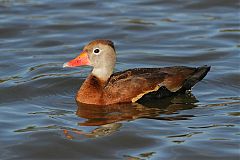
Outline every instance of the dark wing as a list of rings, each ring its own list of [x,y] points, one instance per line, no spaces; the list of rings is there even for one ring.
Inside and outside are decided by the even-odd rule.
[[[210,67],[205,66],[197,68],[194,68],[182,66],[172,66],[174,67],[156,68],[139,68],[131,69],[121,72],[114,73],[110,78],[104,89],[105,91],[105,96],[108,96],[112,101],[121,102],[127,102],[131,101],[134,102],[136,101],[146,94],[158,91],[160,87],[165,87],[171,92],[176,92],[180,90],[185,90],[189,89],[199,81],[206,75],[210,68]]]

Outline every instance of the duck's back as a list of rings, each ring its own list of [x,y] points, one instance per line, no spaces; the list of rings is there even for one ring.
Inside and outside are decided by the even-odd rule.
[[[135,102],[150,95],[156,97],[160,98],[166,96],[167,96],[188,90],[193,86],[199,81],[203,79],[206,75],[210,68],[209,66],[204,66],[196,68],[181,66],[173,66],[175,67],[155,68],[139,68],[131,69],[121,72],[114,73],[109,79],[103,90],[103,96],[105,104],[122,103],[127,102]]]

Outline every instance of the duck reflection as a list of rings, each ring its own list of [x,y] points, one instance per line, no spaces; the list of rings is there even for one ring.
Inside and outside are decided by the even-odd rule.
[[[78,104],[78,109],[76,113],[79,117],[85,118],[86,120],[85,122],[79,123],[79,125],[84,126],[98,126],[123,121],[128,121],[136,119],[143,117],[155,117],[159,115],[161,109],[157,108],[149,108],[144,106],[144,105],[136,103],[131,103],[133,104],[117,104],[109,106],[93,106],[82,104]]]
[[[192,115],[180,115],[176,113],[181,110],[191,109],[197,106],[194,104],[199,101],[191,94],[183,94],[185,95],[180,95],[157,100],[151,100],[138,103],[126,104],[118,104],[107,106],[98,106],[86,104],[77,103],[78,107],[76,114],[80,117],[85,119],[85,121],[78,124],[81,126],[97,126],[93,130],[89,132],[85,132],[73,129],[71,131],[67,130],[64,130],[64,134],[70,139],[74,138],[71,134],[83,135],[90,138],[98,137],[107,136],[117,131],[121,128],[122,124],[120,122],[126,121],[130,121],[141,118],[172,121],[177,120],[186,120],[194,116]]]

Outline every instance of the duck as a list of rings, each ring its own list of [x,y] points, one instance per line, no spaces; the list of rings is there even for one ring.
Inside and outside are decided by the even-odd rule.
[[[101,39],[94,40],[84,46],[83,51],[75,58],[63,64],[63,67],[91,66],[93,69],[81,86],[76,95],[76,99],[77,103],[103,106],[108,105],[124,103],[138,103],[145,99],[157,99],[184,93],[190,90],[196,83],[200,81],[206,76],[210,69],[210,66],[205,65],[200,67],[174,66],[157,68],[135,68],[113,73],[116,62],[116,52],[114,44],[111,40]]]

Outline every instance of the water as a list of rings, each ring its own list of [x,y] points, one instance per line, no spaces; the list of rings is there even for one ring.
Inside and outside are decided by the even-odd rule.
[[[211,1],[207,0],[183,1],[174,0],[168,1],[98,1],[56,1],[46,0],[42,1],[24,0],[0,0],[0,129],[0,159],[4,160],[21,159],[152,159],[197,159],[239,159],[239,134],[239,110],[240,98],[239,91],[240,87],[239,68],[240,29],[239,0],[225,0]],[[75,94],[91,69],[87,67],[70,69],[62,68],[63,63],[75,57],[86,43],[97,38],[105,38],[114,40],[118,55],[116,71],[139,67],[155,67],[175,65],[202,66],[206,64],[212,66],[211,70],[204,80],[196,85],[191,94],[183,95],[145,104],[117,106],[110,108],[100,108],[77,105],[74,99]]]

